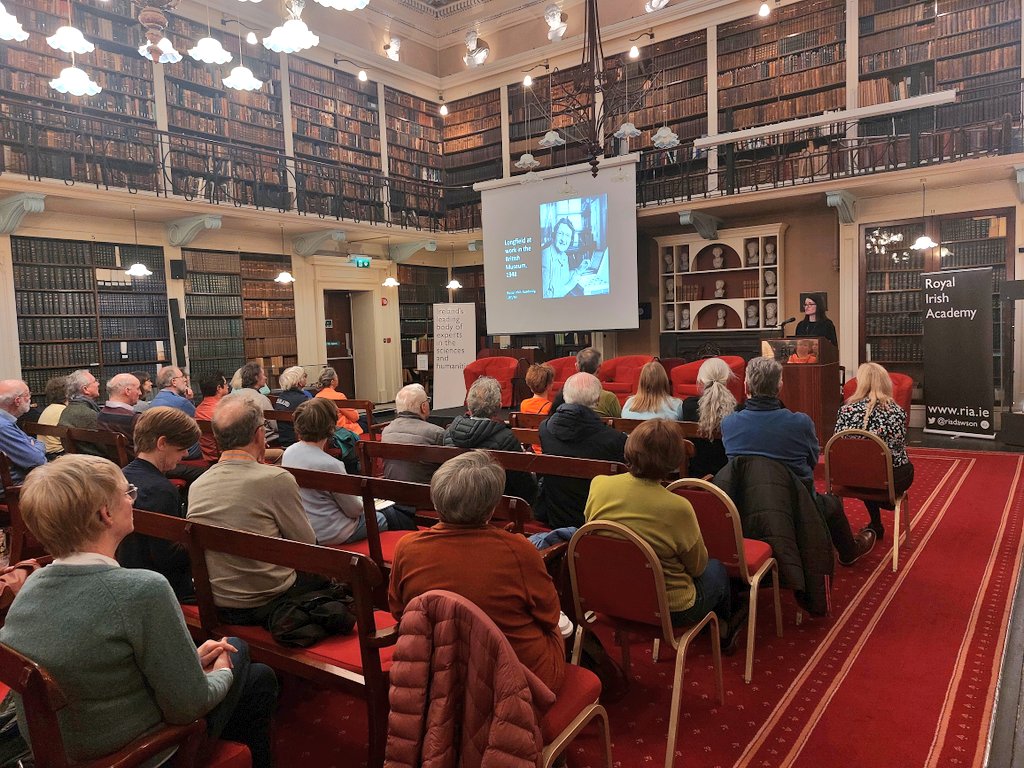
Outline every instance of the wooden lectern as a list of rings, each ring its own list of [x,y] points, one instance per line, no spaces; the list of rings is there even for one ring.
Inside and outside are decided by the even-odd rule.
[[[814,423],[819,443],[823,446],[833,434],[838,410],[842,401],[837,348],[828,339],[821,337],[794,337],[779,339],[770,339],[762,341],[762,355],[776,358],[783,366],[783,388],[780,397],[789,410],[808,414]]]

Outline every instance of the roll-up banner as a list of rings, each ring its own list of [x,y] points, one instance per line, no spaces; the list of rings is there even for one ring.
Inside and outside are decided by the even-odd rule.
[[[476,309],[474,303],[441,303],[433,305],[434,331],[434,347],[433,354],[434,372],[433,409],[440,409],[462,406],[467,393],[463,371],[465,367],[476,359]]]
[[[923,273],[923,339],[925,432],[929,432],[994,439],[994,407],[992,297],[992,268],[980,268]]]

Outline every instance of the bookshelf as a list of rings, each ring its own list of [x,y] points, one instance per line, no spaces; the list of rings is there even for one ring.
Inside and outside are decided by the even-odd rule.
[[[914,400],[922,399],[924,387],[922,345],[923,309],[921,302],[922,273],[976,267],[993,267],[993,372],[998,404],[1004,404],[998,393],[1012,391],[1010,380],[1012,361],[1003,359],[1002,350],[1011,348],[1010,329],[1002,328],[1002,308],[998,293],[1002,282],[1012,278],[1013,248],[1013,211],[1008,209],[934,217],[866,226],[862,227],[862,255],[861,360],[874,360],[890,370],[911,376],[915,381]],[[940,243],[928,251],[915,251],[909,246],[924,232]]]
[[[158,367],[171,361],[163,248],[97,242],[11,237],[20,357],[23,375],[33,393],[43,393],[47,379],[81,368],[90,368],[102,383],[118,373],[146,370],[154,375]],[[136,261],[145,264],[154,274],[145,278],[128,277],[123,270]]]
[[[282,154],[285,147],[279,57],[260,46],[243,47],[244,63],[264,84],[262,88],[251,92],[233,90],[222,86],[222,79],[238,61],[238,38],[216,27],[209,31],[233,56],[233,61],[219,67],[194,61],[186,54],[181,62],[164,70],[167,99],[168,127],[171,134],[170,159],[172,182],[177,193],[208,198],[225,197],[239,204],[286,209],[291,206]],[[176,15],[171,17],[167,32],[177,50],[183,52],[208,34],[208,26]],[[222,142],[231,146],[212,157],[210,142]]]
[[[536,77],[530,87],[526,87],[520,82],[508,86],[508,95],[511,172],[513,176],[524,173],[526,169],[516,168],[515,164],[523,153],[531,153],[540,164],[536,170],[543,170],[586,161],[588,157],[580,136],[574,131],[572,118],[558,102],[568,84],[572,83],[582,72],[581,65],[571,68]],[[538,142],[548,130],[557,130],[566,143],[556,148],[541,148]]]
[[[280,373],[286,368],[298,364],[294,292],[292,283],[278,283],[273,280],[282,270],[290,271],[292,267],[290,256],[242,253],[240,265],[243,306],[243,331],[245,358],[263,363],[270,387],[275,387]]]
[[[444,176],[443,157],[443,120],[438,111],[438,105],[390,87],[385,87],[385,122],[388,150],[388,173],[390,180],[390,203],[393,221],[399,217],[412,218],[414,224],[421,215],[431,218],[439,218],[443,209],[443,199],[437,193],[437,186],[443,183]]]
[[[417,354],[429,354],[430,367],[428,371],[420,373],[420,380],[427,388],[432,380],[433,324],[433,304],[448,301],[448,292],[445,286],[447,279],[447,272],[444,268],[412,265],[400,265],[398,269],[400,330],[403,370],[415,371],[417,363]]]
[[[663,333],[762,331],[776,328],[779,322],[779,297],[783,295],[783,265],[785,224],[764,227],[742,228],[721,232],[719,240],[707,241],[696,235],[678,235],[656,238],[659,257],[660,328]]]
[[[185,294],[186,327],[188,343],[188,360],[191,379],[197,381],[208,374],[220,370],[230,379],[236,369],[246,363],[242,331],[242,308],[240,266],[240,253],[182,249],[182,256],[186,266]]]
[[[471,188],[472,183],[498,178],[502,175],[500,90],[494,90],[451,102],[448,115],[444,122],[443,142],[445,182],[447,187],[446,229],[450,231],[480,227],[480,195]]]

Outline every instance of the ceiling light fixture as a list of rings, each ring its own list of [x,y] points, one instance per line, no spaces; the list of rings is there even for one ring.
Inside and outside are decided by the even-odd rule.
[[[386,56],[391,60],[396,62],[400,60],[401,39],[396,36],[392,36],[389,41],[383,47]]]
[[[922,233],[916,240],[911,247],[915,250],[925,250],[935,248],[938,244],[933,241],[926,233]],[[922,196],[922,224],[925,225],[926,207],[926,183],[924,179],[921,180]]]
[[[355,62],[349,59],[341,57],[334,57],[334,63],[337,64],[346,62],[354,66],[359,67],[356,77],[361,82],[368,82],[368,77],[366,71]]]
[[[554,42],[561,41],[567,30],[567,26],[568,14],[563,12],[558,5],[553,4],[548,6],[545,10],[544,18],[549,27],[548,36],[549,41]]]
[[[385,278],[386,279],[382,282],[382,286],[391,288],[394,287],[398,287],[400,284],[396,278],[390,275]]]
[[[319,37],[311,31],[301,18],[301,14],[304,8],[304,0],[288,0],[285,5],[285,11],[288,17],[282,25],[274,28],[269,35],[263,39],[264,47],[277,53],[293,53],[312,48],[318,45]]]
[[[232,58],[231,53],[224,49],[220,41],[212,37],[209,2],[206,3],[208,32],[207,36],[198,40],[195,46],[187,51],[189,56],[195,60],[205,63],[220,65],[230,62]]]
[[[321,5],[330,8],[338,10],[352,11],[361,10],[367,7],[369,0],[315,0]]]
[[[27,40],[29,35],[23,28],[14,15],[6,11],[2,3],[0,3],[0,40],[9,40],[19,42],[23,42]]]
[[[150,277],[153,273],[142,262],[136,261],[124,272],[131,277]],[[132,212],[135,246],[134,257],[138,258],[140,248],[139,243],[138,231],[136,213],[136,209],[133,205]]]
[[[138,49],[141,56],[155,63],[176,63],[182,60],[182,55],[174,49],[173,43],[165,36],[165,31],[168,25],[168,20],[165,13],[176,4],[176,0],[147,0],[147,4],[139,12],[137,19],[146,31],[145,36],[146,40]]]
[[[480,37],[476,31],[470,30],[465,37],[465,42],[467,49],[467,53],[463,56],[463,60],[466,66],[471,69],[483,65],[486,61],[490,52],[489,45]]]
[[[102,88],[81,69],[73,65],[62,69],[59,77],[49,81],[50,88],[62,93],[66,93],[76,96],[95,95],[101,92]]]
[[[221,79],[224,86],[233,90],[248,91],[254,91],[259,89],[264,85],[263,81],[255,77],[254,73],[248,68],[244,66],[244,62],[242,52],[242,42],[239,37],[239,63],[231,70],[230,75]]]
[[[82,32],[69,24],[58,28],[55,33],[46,39],[49,46],[54,49],[67,53],[84,54],[92,52],[95,48],[94,44],[86,40]],[[69,5],[69,18],[70,16],[70,3]]]

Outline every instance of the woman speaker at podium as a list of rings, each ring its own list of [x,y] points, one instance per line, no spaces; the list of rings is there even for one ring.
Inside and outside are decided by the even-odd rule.
[[[822,337],[828,339],[833,345],[838,346],[837,338],[834,324],[826,315],[825,298],[823,294],[815,293],[803,294],[802,305],[805,318],[798,323],[794,335],[798,337],[804,336],[815,337]]]

